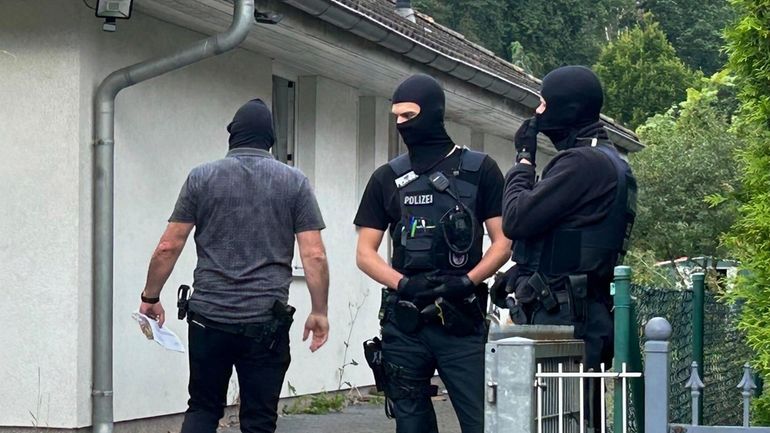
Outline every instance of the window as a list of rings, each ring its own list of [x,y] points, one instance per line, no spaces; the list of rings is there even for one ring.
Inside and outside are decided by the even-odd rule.
[[[295,140],[295,92],[296,86],[294,82],[277,76],[273,76],[272,101],[272,107],[275,137],[275,143],[272,151],[276,159],[289,165],[294,165]]]

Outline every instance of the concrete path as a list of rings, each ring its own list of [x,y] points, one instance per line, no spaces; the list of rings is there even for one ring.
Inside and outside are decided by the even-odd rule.
[[[395,421],[386,418],[382,405],[360,404],[347,407],[343,412],[323,415],[281,415],[278,420],[277,433],[395,433]],[[434,401],[434,406],[437,416],[440,433],[460,433],[460,429],[453,409],[447,397],[436,397]],[[218,433],[239,433],[240,429],[235,426],[230,428],[220,429]]]

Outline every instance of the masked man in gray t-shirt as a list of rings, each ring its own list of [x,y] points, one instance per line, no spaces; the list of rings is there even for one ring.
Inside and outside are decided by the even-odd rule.
[[[313,308],[305,323],[304,340],[312,333],[311,352],[325,344],[328,335],[327,304],[329,279],[326,255],[320,232],[325,226],[309,181],[300,171],[275,160],[269,152],[274,140],[271,112],[261,100],[255,99],[241,106],[228,128],[230,149],[225,158],[200,165],[192,170],[182,188],[168,225],[151,259],[146,284],[141,296],[140,312],[163,323],[166,315],[158,298],[193,228],[198,259],[194,275],[194,290],[189,302],[189,321],[190,398],[181,433],[214,433],[225,408],[228,384],[234,366],[238,375],[241,401],[240,418],[242,432],[275,432],[277,405],[283,380],[290,361],[288,333],[294,309],[288,305],[288,291],[292,276],[291,265],[296,237]]]

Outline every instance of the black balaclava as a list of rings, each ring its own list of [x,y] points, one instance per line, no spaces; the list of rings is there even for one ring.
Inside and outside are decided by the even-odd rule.
[[[230,134],[229,143],[229,148],[231,149],[247,147],[268,150],[273,146],[275,139],[271,112],[261,99],[253,99],[240,107],[236,113],[231,123],[227,126],[227,130]]]
[[[557,150],[565,150],[576,146],[578,138],[601,135],[606,134],[600,123],[600,114],[603,103],[603,92],[599,79],[589,68],[582,66],[565,66],[556,69],[547,74],[542,81],[541,94],[546,103],[546,111],[538,116],[538,130],[548,136]]]
[[[397,87],[393,95],[392,103],[412,102],[420,106],[420,113],[414,118],[397,125],[398,130],[408,150],[412,168],[418,174],[424,173],[432,168],[447,155],[454,145],[447,133],[444,125],[445,103],[445,94],[439,83],[433,78],[427,75],[417,74],[406,79]]]

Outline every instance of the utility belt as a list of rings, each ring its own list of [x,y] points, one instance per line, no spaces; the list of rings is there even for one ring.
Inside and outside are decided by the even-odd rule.
[[[260,323],[230,324],[214,321],[192,311],[187,311],[187,320],[189,324],[224,332],[230,334],[242,336],[261,342],[266,343],[268,349],[273,349],[280,340],[284,332],[288,331],[292,324],[295,311],[294,307],[276,300],[271,310],[273,314],[274,318],[268,322]]]
[[[536,306],[551,314],[555,314],[561,310],[561,305],[568,304],[571,323],[577,325],[585,323],[587,318],[588,303],[591,301],[588,290],[588,274],[577,274],[552,278],[547,277],[539,272],[534,272],[523,285],[518,281],[518,275],[510,275],[514,280],[501,283],[508,294],[504,306],[508,308],[513,322],[520,325],[532,323],[532,314]]]
[[[424,326],[428,324],[440,324],[449,334],[460,337],[469,335],[477,331],[480,324],[484,322],[484,307],[479,297],[482,290],[486,296],[486,285],[479,285],[475,294],[461,300],[449,300],[440,296],[427,305],[419,307],[409,300],[404,300],[395,292],[383,287],[382,302],[380,320],[381,326],[390,321],[401,331],[408,334],[416,333]]]

